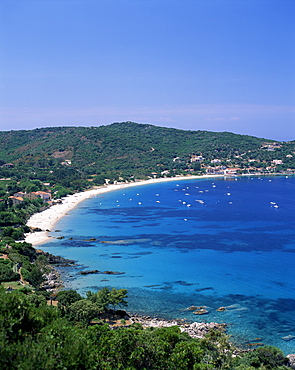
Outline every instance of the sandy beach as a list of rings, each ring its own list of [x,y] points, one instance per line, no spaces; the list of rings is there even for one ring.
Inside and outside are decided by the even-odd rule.
[[[27,223],[28,226],[32,228],[39,228],[41,231],[26,234],[25,241],[32,244],[34,246],[42,244],[49,241],[51,239],[47,231],[52,231],[56,222],[66,215],[67,215],[69,211],[73,209],[81,202],[92,197],[108,192],[128,187],[137,186],[169,181],[186,180],[194,179],[223,177],[223,175],[214,175],[210,176],[188,176],[184,177],[162,178],[152,179],[128,183],[122,183],[107,185],[78,193],[62,198],[62,203],[54,205],[42,212],[37,213],[31,216]]]
[[[34,246],[42,244],[50,240],[51,238],[48,234],[48,230],[52,231],[56,222],[66,215],[81,202],[87,199],[107,192],[129,187],[138,186],[156,183],[171,181],[193,180],[194,179],[221,178],[227,175],[219,175],[186,176],[170,177],[172,178],[161,178],[151,179],[127,183],[110,184],[94,188],[62,198],[62,203],[54,205],[42,212],[36,213],[29,218],[27,225],[32,228],[39,228],[41,231],[26,234],[25,241],[32,244]],[[264,176],[260,173],[254,174],[244,174],[239,176]],[[283,175],[278,173],[273,173],[272,176]],[[265,174],[269,176],[271,174]]]

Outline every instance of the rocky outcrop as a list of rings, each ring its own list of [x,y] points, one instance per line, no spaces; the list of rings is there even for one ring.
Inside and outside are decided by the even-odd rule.
[[[80,271],[79,274],[84,275],[93,274],[97,274],[101,272],[98,270],[86,270],[84,271]]]
[[[287,364],[291,367],[289,368],[295,369],[295,354],[290,354],[286,356],[289,360],[289,364]]]
[[[60,289],[63,285],[63,283],[59,274],[54,268],[50,266],[51,270],[48,274],[44,275],[44,276],[46,280],[43,284],[42,287],[48,291],[54,292],[56,290]]]
[[[96,270],[89,270],[81,271],[78,273],[82,275],[95,274],[99,274],[116,275],[120,275],[124,274],[124,272],[112,271],[101,271],[94,269]]]
[[[209,312],[209,311],[202,307],[203,308],[198,308],[197,310],[192,313],[196,315],[201,315],[208,314]]]
[[[180,328],[182,332],[186,332],[187,333],[193,338],[204,338],[206,334],[208,334],[210,330],[214,330],[224,332],[226,329],[226,324],[220,324],[212,322],[210,323],[203,323],[193,322],[195,323],[182,325]]]
[[[179,326],[181,331],[186,333],[193,338],[200,338],[198,339],[204,338],[206,334],[208,334],[210,330],[215,330],[223,332],[226,330],[226,324],[220,324],[212,322],[210,323],[201,323],[195,322],[190,324],[186,323],[181,320],[164,320],[159,318],[147,316],[132,315],[130,319],[133,323],[138,323],[145,327],[154,327],[158,328],[175,326]]]
[[[37,254],[39,255],[43,255],[47,257],[48,262],[50,265],[54,265],[58,267],[66,267],[75,265],[75,261],[74,260],[66,259],[60,256],[56,256],[51,254],[47,252],[43,252],[42,250],[36,250]]]
[[[180,322],[177,320],[165,320],[155,317],[136,315],[131,315],[130,321],[131,319],[132,323],[137,323],[141,324],[144,328],[149,327],[154,327],[158,328],[175,326],[176,325],[180,325]]]

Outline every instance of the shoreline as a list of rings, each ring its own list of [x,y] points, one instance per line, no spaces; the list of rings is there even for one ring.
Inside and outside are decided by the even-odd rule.
[[[172,181],[179,181],[201,179],[228,178],[229,176],[222,174],[209,175],[195,175],[159,178],[144,180],[140,180],[135,182],[112,184],[104,185],[67,196],[62,199],[62,203],[51,206],[44,211],[33,214],[26,223],[26,225],[33,229],[37,228],[43,230],[27,233],[25,235],[25,242],[31,243],[33,247],[46,243],[52,239],[48,234],[53,229],[55,224],[63,217],[67,215],[69,211],[73,210],[79,204],[85,200],[107,192],[135,186],[147,185],[157,183]],[[243,174],[234,177],[270,176],[279,176],[294,175],[292,174],[277,173],[269,174],[265,174],[258,173],[254,174]]]
[[[53,230],[55,224],[63,217],[67,215],[69,211],[73,210],[79,204],[85,200],[107,192],[135,186],[147,185],[157,183],[172,181],[178,181],[199,179],[218,178],[227,177],[223,175],[204,175],[202,176],[185,176],[166,178],[151,179],[128,183],[122,183],[106,185],[70,195],[62,198],[62,203],[51,206],[44,211],[33,214],[28,220],[26,225],[33,229],[37,228],[43,230],[27,233],[25,235],[25,242],[30,243],[35,247],[45,243],[51,240],[51,237],[47,234]]]

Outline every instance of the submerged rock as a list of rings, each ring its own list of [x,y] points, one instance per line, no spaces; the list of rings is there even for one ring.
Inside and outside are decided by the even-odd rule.
[[[226,308],[222,306],[222,307],[217,308],[216,311],[221,312],[226,311]]]
[[[79,274],[83,275],[94,274],[100,273],[100,271],[98,270],[88,270],[84,271],[80,271]]]
[[[197,306],[191,305],[191,306],[186,309],[188,310],[196,310],[197,308]]]
[[[93,270],[86,270],[78,272],[78,273],[82,275],[93,274],[99,274],[116,275],[120,275],[125,274],[125,272],[111,271],[102,271],[95,269]]]
[[[121,275],[126,273],[124,272],[110,271],[106,271],[102,272],[103,274],[116,275]]]
[[[193,312],[193,314],[200,315],[208,314],[210,312],[204,308],[200,308],[202,309],[199,309]]]

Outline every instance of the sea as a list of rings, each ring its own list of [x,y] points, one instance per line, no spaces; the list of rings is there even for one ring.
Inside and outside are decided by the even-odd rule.
[[[170,181],[123,188],[87,199],[59,221],[51,232],[52,241],[42,245],[44,251],[76,261],[76,266],[60,269],[66,289],[76,289],[81,295],[106,287],[124,288],[128,290],[128,312],[168,319],[182,319],[188,322],[215,322],[227,324],[227,332],[231,341],[243,348],[255,348],[261,345],[272,345],[278,347],[286,354],[295,353],[295,176],[208,178]],[[199,315],[187,309],[192,306],[205,307],[207,314]],[[81,271],[98,270],[100,273],[83,275]],[[217,311],[222,306],[225,310]]]

